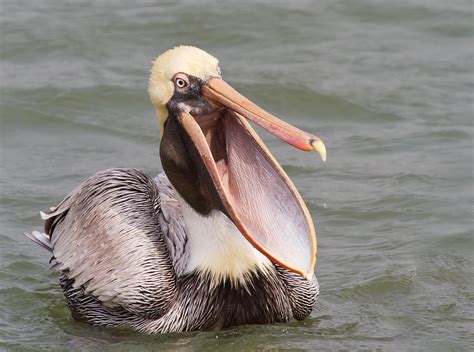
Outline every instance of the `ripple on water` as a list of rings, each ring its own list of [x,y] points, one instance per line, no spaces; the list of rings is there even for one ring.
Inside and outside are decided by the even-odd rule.
[[[416,272],[414,269],[404,273],[398,271],[394,273],[387,270],[388,272],[366,280],[351,287],[344,287],[337,293],[337,297],[344,300],[348,299],[366,302],[383,302],[387,296],[393,297],[392,296],[400,294],[408,294],[416,278]]]
[[[132,350],[362,350],[472,350],[474,300],[472,208],[472,1],[445,1],[441,0],[278,2],[245,0],[217,5],[215,1],[154,3],[147,1],[111,3],[36,2],[19,0],[6,2],[2,37],[0,157],[2,161],[0,259],[0,350],[80,350],[103,351]],[[285,324],[234,327],[225,331],[149,336],[122,330],[95,328],[72,320],[55,274],[48,274],[49,255],[23,238],[21,232],[42,228],[37,212],[53,205],[85,178],[106,167],[133,166],[155,173],[160,169],[157,152],[159,137],[155,115],[146,93],[146,82],[151,59],[163,50],[183,42],[203,47],[218,56],[225,76],[237,89],[266,109],[301,128],[316,133],[328,146],[328,161],[323,164],[313,154],[296,152],[272,136],[261,134],[302,193],[317,223],[319,252],[316,270],[321,287],[320,299],[309,320]]]
[[[346,122],[352,122],[374,124],[397,122],[404,119],[394,114],[381,111],[375,111],[368,108],[349,101],[345,98],[335,95],[329,95],[314,91],[311,88],[285,84],[279,85],[271,84],[255,84],[251,85],[239,85],[238,89],[243,92],[254,101],[262,106],[272,106],[272,112],[280,116],[297,120],[307,125],[307,121],[327,122],[335,123]]]
[[[157,143],[158,131],[155,120],[153,107],[149,101],[145,90],[99,85],[86,88],[63,90],[52,88],[44,88],[40,90],[18,90],[10,93],[4,97],[5,102],[1,108],[2,115],[6,118],[5,123],[10,119],[14,120],[15,124],[29,128],[35,127],[45,129],[49,127],[59,130],[64,129],[69,130],[81,128],[83,133],[106,134],[113,136],[118,135],[137,142]],[[18,100],[18,96],[23,97]]]

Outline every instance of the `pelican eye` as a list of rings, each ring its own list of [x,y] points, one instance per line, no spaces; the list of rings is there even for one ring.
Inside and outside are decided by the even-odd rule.
[[[189,86],[189,81],[187,77],[181,74],[177,74],[174,78],[174,83],[176,87],[181,89],[186,87]]]

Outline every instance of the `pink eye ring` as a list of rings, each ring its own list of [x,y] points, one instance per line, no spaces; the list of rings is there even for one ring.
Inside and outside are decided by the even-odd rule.
[[[189,81],[186,75],[178,73],[174,76],[173,80],[176,87],[181,89],[186,87],[189,86]]]

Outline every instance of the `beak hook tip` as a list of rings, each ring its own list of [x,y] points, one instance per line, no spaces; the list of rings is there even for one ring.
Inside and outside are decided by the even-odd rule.
[[[321,140],[317,139],[314,139],[310,141],[311,147],[312,145],[313,150],[316,150],[319,154],[323,162],[325,162],[327,158],[327,153],[326,148],[324,144]]]

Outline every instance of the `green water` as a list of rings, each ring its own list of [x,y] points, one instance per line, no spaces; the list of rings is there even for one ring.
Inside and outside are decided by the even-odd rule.
[[[389,1],[247,2],[170,2],[137,1],[120,5],[116,2],[1,1],[0,129],[1,192],[0,271],[0,350],[59,350],[124,351],[217,349],[221,351],[275,349],[318,350],[460,351],[474,348],[473,140],[473,6],[471,1],[415,0]],[[38,212],[56,204],[80,182],[97,171],[111,167],[135,167],[154,175],[161,170],[158,154],[159,133],[152,106],[147,99],[146,84],[152,58],[176,44],[193,44],[218,56],[225,79],[257,103],[294,124],[323,138],[329,151],[326,164],[314,156],[297,151],[266,134],[261,135],[301,191],[317,224],[319,249],[316,269],[322,296],[309,319],[287,324],[236,327],[225,331],[149,336],[123,331],[94,328],[72,320],[57,282],[57,275],[48,271],[48,254],[21,234],[42,227]]]

